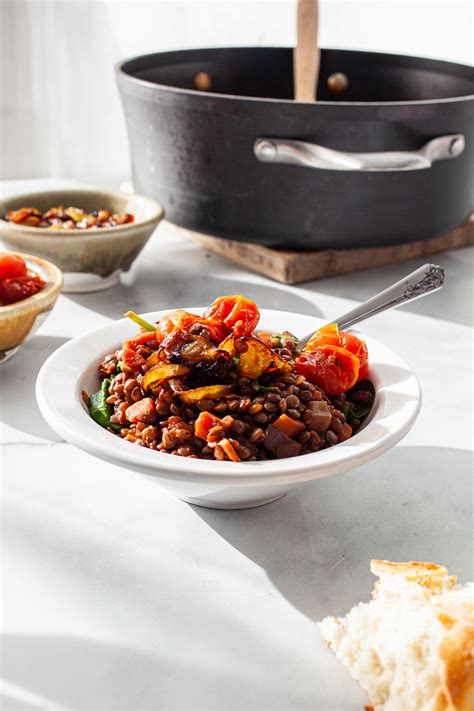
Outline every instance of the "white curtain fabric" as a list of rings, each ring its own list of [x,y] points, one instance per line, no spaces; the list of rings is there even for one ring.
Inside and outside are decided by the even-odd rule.
[[[116,182],[129,176],[129,163],[127,135],[114,75],[114,64],[120,59],[138,54],[174,48],[223,45],[291,45],[294,41],[296,0],[166,0],[0,0],[0,178],[47,177],[72,177],[91,182]],[[473,6],[469,0],[321,0],[321,46],[347,47],[417,54],[473,63]]]

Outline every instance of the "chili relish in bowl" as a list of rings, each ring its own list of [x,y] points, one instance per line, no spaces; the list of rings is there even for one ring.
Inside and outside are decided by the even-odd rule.
[[[52,311],[63,285],[63,275],[55,264],[34,255],[18,252],[0,252],[0,366],[8,361],[36,331]]]
[[[36,273],[28,268],[24,259],[19,255],[7,253],[0,253],[0,306],[7,306],[18,302],[30,297],[42,290],[45,285],[45,281]]]
[[[127,212],[120,214],[104,209],[98,209],[89,212],[81,208],[71,206],[67,207],[61,205],[47,209],[44,213],[34,207],[23,207],[6,212],[2,217],[5,221],[24,226],[54,229],[76,229],[80,230],[99,229],[133,223],[135,217]]]

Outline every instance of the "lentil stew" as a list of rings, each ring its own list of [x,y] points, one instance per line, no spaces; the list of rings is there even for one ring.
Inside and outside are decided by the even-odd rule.
[[[279,459],[307,454],[335,445],[352,437],[370,412],[375,398],[375,388],[368,378],[368,355],[365,343],[351,334],[340,333],[335,325],[318,331],[305,348],[290,331],[274,334],[258,331],[259,312],[255,303],[240,295],[218,298],[201,316],[177,309],[155,323],[148,323],[132,311],[125,314],[142,328],[136,337],[124,341],[122,347],[104,358],[97,369],[102,383],[97,393],[83,396],[92,418],[112,433],[136,445],[179,456],[212,460],[247,461]]]

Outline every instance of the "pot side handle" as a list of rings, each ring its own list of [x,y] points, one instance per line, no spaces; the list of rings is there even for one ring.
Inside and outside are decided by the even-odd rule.
[[[435,161],[455,158],[463,153],[465,146],[465,137],[461,134],[452,134],[432,139],[417,151],[399,151],[356,153],[336,150],[319,145],[296,140],[272,138],[257,138],[254,144],[254,154],[259,161],[268,163],[293,164],[317,169],[351,171],[402,171],[424,169],[430,168]]]

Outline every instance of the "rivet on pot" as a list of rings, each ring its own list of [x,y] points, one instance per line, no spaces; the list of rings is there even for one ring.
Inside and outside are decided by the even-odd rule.
[[[449,147],[449,151],[452,157],[456,157],[460,155],[464,151],[465,145],[465,141],[464,136],[459,136],[454,138],[451,143]]]
[[[265,162],[269,162],[273,161],[277,154],[277,150],[275,146],[272,142],[265,140],[257,140],[255,144],[254,149],[256,155],[261,161]]]
[[[195,76],[193,81],[195,89],[202,91],[210,91],[213,83],[212,78],[208,73],[204,72],[198,72]]]
[[[348,89],[349,83],[348,77],[343,73],[339,72],[335,72],[328,77],[327,82],[327,86],[330,91],[336,93],[340,93],[344,92]]]

